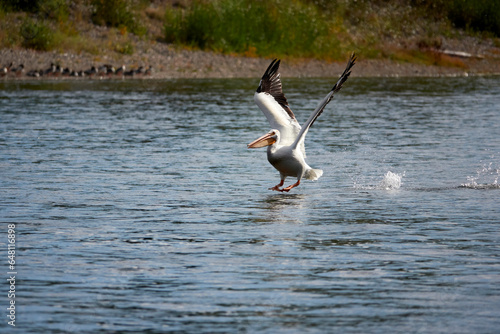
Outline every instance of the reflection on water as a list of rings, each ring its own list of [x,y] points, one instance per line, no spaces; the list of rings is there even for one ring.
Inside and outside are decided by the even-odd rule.
[[[288,206],[296,206],[302,204],[301,200],[305,199],[305,195],[301,194],[293,194],[287,193],[280,196],[275,193],[266,197],[265,203],[268,204],[268,209],[272,210],[285,208]]]
[[[274,193],[266,196],[262,204],[262,209],[265,214],[264,219],[267,222],[279,223],[280,222],[287,222],[302,223],[300,213],[306,211],[307,202],[305,202],[305,195],[301,194],[280,194]]]
[[[95,333],[128,332],[161,333],[263,332],[270,333],[380,332],[493,333],[499,327],[500,289],[498,178],[500,169],[499,126],[500,85],[497,77],[478,78],[352,79],[317,121],[307,136],[308,164],[325,171],[317,182],[306,181],[287,194],[268,191],[280,176],[267,162],[265,150],[249,151],[245,145],[270,127],[252,99],[256,80],[193,80],[114,82],[0,82],[0,222],[16,224],[18,233],[19,285],[19,329],[24,333]],[[331,79],[283,80],[288,99],[299,121],[307,119]]]

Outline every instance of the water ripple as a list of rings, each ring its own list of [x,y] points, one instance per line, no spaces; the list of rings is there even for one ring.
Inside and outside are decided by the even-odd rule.
[[[496,77],[477,78],[354,79],[332,103],[307,135],[308,162],[326,173],[316,182],[304,182],[288,195],[267,190],[279,181],[279,175],[266,161],[265,151],[247,151],[246,144],[268,129],[267,122],[252,100],[256,80],[187,80],[131,82],[0,82],[0,149],[1,223],[15,223],[18,232],[19,326],[23,333],[92,333],[137,332],[153,333],[254,332],[275,333],[376,332],[491,333],[500,326],[496,310],[500,309],[500,272],[498,219],[499,131],[499,83]],[[299,121],[305,120],[331,79],[283,80],[289,101]]]

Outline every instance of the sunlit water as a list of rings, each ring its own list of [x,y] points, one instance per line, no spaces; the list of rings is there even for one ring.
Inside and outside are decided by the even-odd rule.
[[[214,80],[103,82],[0,82],[0,165],[2,248],[6,249],[7,223],[16,223],[17,243],[16,329],[23,333],[108,333],[112,332],[261,333],[496,333],[500,327],[500,78],[409,79],[351,79],[310,130],[306,142],[309,165],[325,170],[318,182],[305,181],[287,195],[267,190],[279,182],[279,174],[267,163],[265,149],[248,150],[245,145],[270,129],[251,97],[259,80]],[[284,79],[284,89],[298,120],[303,122],[334,81]],[[0,304],[2,328],[7,328],[7,284]],[[6,251],[1,253],[3,278],[8,270]]]

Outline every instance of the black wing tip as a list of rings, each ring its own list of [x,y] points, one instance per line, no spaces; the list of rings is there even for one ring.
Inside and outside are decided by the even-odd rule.
[[[338,92],[342,87],[343,83],[345,83],[349,77],[350,76],[352,67],[354,66],[357,59],[355,52],[354,51],[351,55],[344,71],[332,89],[333,92]]]
[[[267,78],[271,78],[278,74],[280,64],[281,60],[276,58],[271,62],[271,63],[264,74],[262,78],[263,79]]]
[[[260,82],[258,89],[257,87],[257,92],[259,93],[263,91],[262,82],[265,81],[269,81],[273,78],[279,75],[279,68],[281,60],[276,58],[275,58],[268,67],[265,72],[261,79],[261,84]]]

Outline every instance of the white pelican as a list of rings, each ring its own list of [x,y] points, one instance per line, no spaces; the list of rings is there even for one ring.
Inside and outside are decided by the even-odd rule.
[[[333,95],[341,89],[343,84],[348,78],[357,56],[353,53],[350,58],[344,71],[331,90],[319,104],[302,128],[289,107],[286,97],[282,91],[279,71],[280,60],[274,59],[262,77],[260,83],[254,96],[254,100],[266,117],[273,129],[263,136],[248,144],[248,148],[256,148],[268,146],[267,153],[268,161],[280,172],[281,182],[269,190],[287,192],[298,186],[303,177],[310,180],[316,180],[323,175],[323,170],[311,168],[305,161],[305,153],[304,140],[309,129],[333,97]],[[297,182],[281,189],[287,176],[297,178]]]

